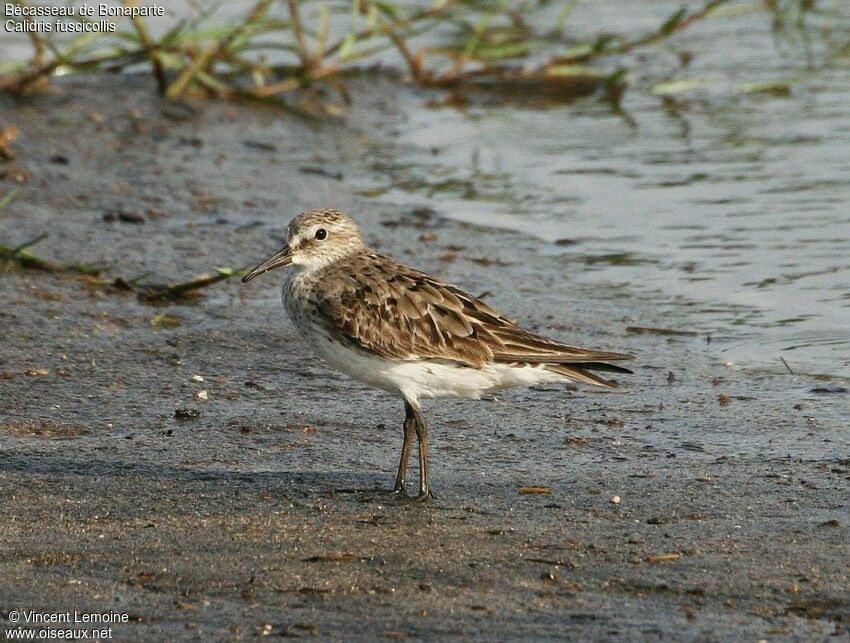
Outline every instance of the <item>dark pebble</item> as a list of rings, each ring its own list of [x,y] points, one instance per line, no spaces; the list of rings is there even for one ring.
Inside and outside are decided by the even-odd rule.
[[[261,141],[247,140],[242,141],[246,147],[259,150],[273,152],[277,150],[277,147],[273,144]]]
[[[143,224],[146,220],[141,214],[120,210],[116,210],[107,212],[103,214],[103,221],[108,222],[120,221],[120,222],[136,224]]]
[[[811,393],[820,394],[836,394],[845,393],[849,390],[847,388],[833,385],[828,386],[811,388],[810,391]]]
[[[344,178],[342,172],[335,172],[319,167],[310,167],[307,166],[303,167],[299,167],[299,172],[306,174],[312,174],[327,177],[339,181]]]

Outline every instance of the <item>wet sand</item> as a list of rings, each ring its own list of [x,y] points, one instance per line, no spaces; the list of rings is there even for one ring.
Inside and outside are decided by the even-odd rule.
[[[457,223],[434,212],[376,204],[356,191],[378,162],[393,158],[392,125],[418,97],[389,83],[362,81],[347,123],[312,123],[289,115],[219,103],[172,107],[155,99],[148,79],[101,77],[67,80],[51,95],[0,104],[3,118],[21,128],[16,165],[29,175],[11,204],[0,212],[0,242],[13,246],[49,232],[32,251],[50,260],[105,265],[104,279],[182,281],[218,266],[242,267],[277,249],[280,230],[300,209],[329,204],[354,214],[372,245],[476,293],[530,327],[574,343],[637,353],[634,373],[617,392],[555,387],[507,391],[489,399],[425,404],[431,428],[431,477],[438,499],[426,506],[376,492],[346,493],[347,488],[390,488],[401,444],[402,401],[329,372],[300,345],[279,303],[279,275],[269,274],[244,286],[233,279],[211,286],[190,304],[152,304],[78,276],[4,267],[0,279],[0,490],[0,610],[121,612],[131,621],[113,627],[118,640],[220,640],[287,635],[341,639],[461,637],[471,639],[828,639],[849,634],[850,446],[846,384],[727,366],[712,358],[701,335],[635,334],[628,327],[692,328],[685,309],[672,312],[651,294],[634,294],[628,283],[585,285],[571,273],[577,264],[558,258],[540,239]],[[197,419],[178,420],[176,409],[196,409]],[[529,485],[549,487],[549,494],[520,494]],[[2,189],[16,184],[7,164]]]

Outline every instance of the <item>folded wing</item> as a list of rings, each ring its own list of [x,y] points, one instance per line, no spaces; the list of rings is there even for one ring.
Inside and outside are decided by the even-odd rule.
[[[338,338],[363,349],[388,358],[404,360],[434,359],[455,362],[477,368],[493,363],[524,365],[543,365],[570,378],[594,384],[610,386],[614,384],[588,372],[592,370],[627,373],[631,371],[606,362],[634,359],[632,355],[581,348],[552,340],[523,329],[480,300],[455,287],[376,254],[360,256],[356,265],[340,265],[333,276],[334,288],[323,288],[327,293],[318,304],[318,310],[328,330]]]

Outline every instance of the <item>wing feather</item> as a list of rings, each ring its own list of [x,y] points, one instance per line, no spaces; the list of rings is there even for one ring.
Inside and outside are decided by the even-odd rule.
[[[316,307],[324,324],[331,333],[355,346],[388,358],[404,360],[439,359],[479,368],[489,363],[553,365],[551,369],[575,379],[601,385],[611,385],[608,381],[591,374],[588,370],[629,371],[603,362],[634,359],[631,355],[580,348],[546,338],[521,328],[481,300],[457,288],[380,255],[369,253],[338,263],[331,274],[325,274],[321,297]]]

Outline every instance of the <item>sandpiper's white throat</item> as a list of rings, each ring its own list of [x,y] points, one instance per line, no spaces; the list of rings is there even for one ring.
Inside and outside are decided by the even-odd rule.
[[[511,386],[576,381],[608,387],[617,385],[592,371],[631,373],[626,369],[606,362],[632,359],[632,355],[591,350],[565,344],[528,332],[478,299],[457,288],[404,265],[365,246],[357,226],[347,215],[332,209],[316,209],[297,215],[288,226],[286,246],[244,276],[243,282],[280,266],[292,265],[283,288],[283,302],[295,326],[319,356],[330,365],[360,381],[402,396],[405,404],[404,439],[394,491],[402,492],[414,433],[419,445],[419,499],[430,497],[427,472],[427,428],[419,406],[422,398],[455,397],[478,398],[485,391]]]

